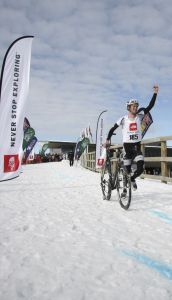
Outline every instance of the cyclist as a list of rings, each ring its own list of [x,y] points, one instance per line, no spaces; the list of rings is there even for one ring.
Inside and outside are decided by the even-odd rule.
[[[123,142],[124,154],[124,165],[125,169],[128,174],[131,172],[131,166],[133,159],[135,159],[137,166],[136,170],[134,172],[131,176],[131,182],[133,190],[137,190],[137,185],[135,179],[140,176],[143,171],[144,165],[144,159],[143,155],[141,151],[141,142],[142,138],[141,123],[144,117],[153,107],[155,103],[159,88],[156,84],[153,88],[154,93],[152,98],[149,104],[146,108],[142,108],[138,109],[139,105],[139,101],[135,99],[131,99],[126,103],[128,114],[119,119],[109,131],[105,145],[107,146],[110,145],[110,140],[112,136],[114,131],[120,126],[122,127]],[[124,187],[123,194],[127,193],[127,189]]]

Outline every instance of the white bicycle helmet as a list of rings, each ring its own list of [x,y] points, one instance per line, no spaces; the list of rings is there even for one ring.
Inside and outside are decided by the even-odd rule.
[[[131,100],[127,101],[126,105],[127,107],[127,111],[130,105],[135,105],[139,106],[139,103],[137,99],[129,99]]]

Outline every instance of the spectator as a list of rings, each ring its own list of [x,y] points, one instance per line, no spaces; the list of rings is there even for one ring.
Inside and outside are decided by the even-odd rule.
[[[73,166],[74,160],[74,153],[75,152],[71,151],[68,153],[68,157],[70,166]]]

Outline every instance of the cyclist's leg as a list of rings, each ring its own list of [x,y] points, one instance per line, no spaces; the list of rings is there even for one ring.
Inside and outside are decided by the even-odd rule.
[[[137,190],[136,178],[141,175],[144,169],[144,164],[143,155],[140,155],[136,157],[137,168],[133,175],[131,177],[131,183],[133,190]]]
[[[143,173],[144,167],[144,159],[143,155],[141,151],[141,146],[139,142],[136,146],[136,152],[135,159],[137,166],[137,167],[134,173],[131,177],[131,181],[134,189],[137,189],[137,186],[135,182],[135,179]]]
[[[141,175],[143,173],[144,169],[144,159],[143,155],[140,155],[136,157],[137,165],[137,177]]]
[[[126,173],[130,174],[131,170],[132,156],[133,158],[132,144],[130,143],[124,143],[124,158],[123,156],[124,169],[126,172]]]
[[[137,168],[133,175],[131,177],[131,181],[133,178],[133,180],[135,179],[143,173],[144,167],[144,160],[143,155],[138,155],[137,157],[136,155],[135,161],[136,159]]]

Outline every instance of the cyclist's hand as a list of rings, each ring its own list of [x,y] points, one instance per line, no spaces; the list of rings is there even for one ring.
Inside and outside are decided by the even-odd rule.
[[[153,88],[155,94],[156,93],[157,95],[159,88],[159,87],[156,83]]]
[[[106,141],[103,145],[104,148],[106,148],[110,147],[110,142],[111,141],[107,140]]]

